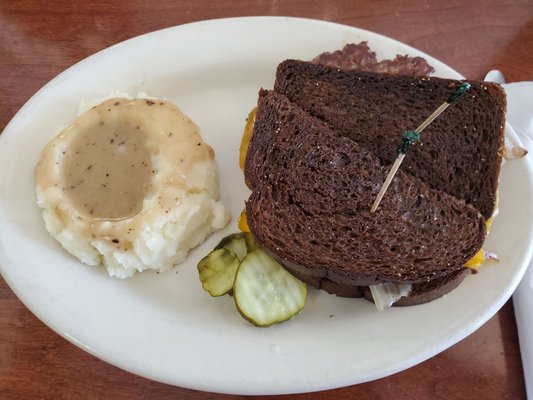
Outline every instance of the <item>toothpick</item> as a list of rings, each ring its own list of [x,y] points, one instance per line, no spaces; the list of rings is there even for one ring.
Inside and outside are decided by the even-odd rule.
[[[447,100],[440,105],[432,114],[413,131],[407,131],[403,133],[402,138],[403,142],[399,147],[397,151],[398,155],[389,172],[371,208],[371,213],[375,212],[388,188],[399,168],[407,152],[411,147],[415,143],[420,140],[420,133],[453,103],[459,99],[463,94],[471,88],[471,85],[465,82],[455,89],[450,95]]]

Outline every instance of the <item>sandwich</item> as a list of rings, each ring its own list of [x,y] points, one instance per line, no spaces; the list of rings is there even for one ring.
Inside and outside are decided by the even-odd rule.
[[[481,250],[496,204],[498,178],[502,154],[505,117],[505,94],[498,85],[484,82],[469,82],[473,87],[462,100],[451,107],[423,132],[420,142],[413,146],[375,213],[370,213],[370,208],[395,158],[402,132],[412,129],[425,119],[462,82],[447,79],[347,70],[314,62],[287,60],[278,65],[274,90],[260,90],[252,136],[247,148],[244,166],[245,182],[252,192],[245,205],[248,226],[256,241],[289,272],[309,285],[340,296],[363,297],[375,301],[381,287],[395,287],[394,305],[414,305],[434,300],[457,287],[470,270],[464,266]]]

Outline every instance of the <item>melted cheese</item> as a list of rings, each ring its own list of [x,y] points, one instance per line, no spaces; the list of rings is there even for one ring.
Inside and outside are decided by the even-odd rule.
[[[247,120],[241,141],[239,152],[239,163],[240,167],[244,172],[244,165],[246,157],[248,146],[252,136],[253,128],[255,122],[255,118],[257,110],[256,106],[248,115]]]
[[[470,260],[465,263],[465,267],[477,269],[479,267],[487,260],[486,253],[485,249],[482,247]],[[486,221],[486,230],[488,234],[490,227],[493,221],[493,216]]]
[[[250,229],[248,225],[247,220],[246,210],[244,208],[238,219],[238,228],[243,232],[250,232]]]

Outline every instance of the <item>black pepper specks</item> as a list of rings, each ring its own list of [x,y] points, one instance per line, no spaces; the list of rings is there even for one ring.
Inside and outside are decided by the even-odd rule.
[[[147,100],[145,101],[148,106],[151,106],[155,104],[156,103],[150,100]]]

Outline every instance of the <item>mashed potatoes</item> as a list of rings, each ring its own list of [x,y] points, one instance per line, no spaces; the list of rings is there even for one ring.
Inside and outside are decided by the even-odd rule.
[[[104,265],[112,276],[125,278],[145,269],[165,270],[183,261],[190,249],[198,245],[210,234],[226,225],[230,217],[223,205],[218,200],[217,174],[213,151],[203,140],[196,125],[173,104],[165,100],[114,98],[103,102],[80,115],[73,125],[63,131],[46,146],[35,169],[37,204],[41,208],[47,231],[60,242],[65,249],[88,265]]]

